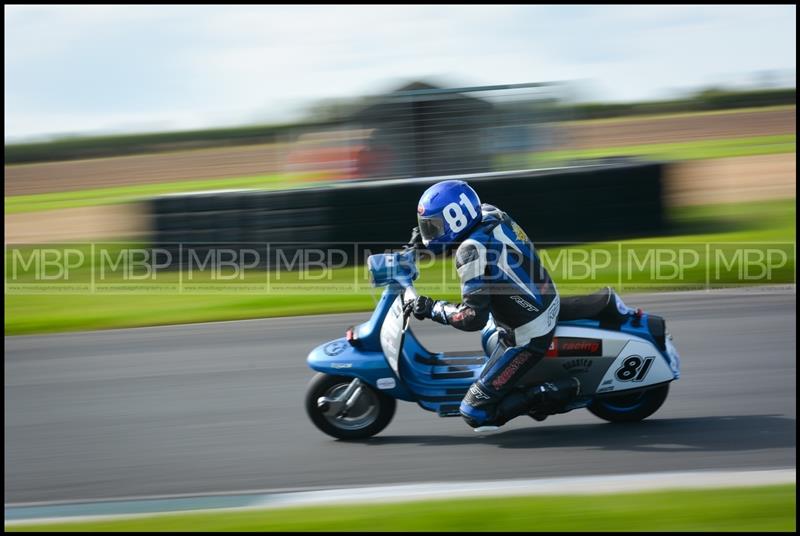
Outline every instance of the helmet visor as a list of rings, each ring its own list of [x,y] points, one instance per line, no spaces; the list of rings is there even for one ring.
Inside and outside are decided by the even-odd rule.
[[[442,218],[434,216],[430,217],[426,217],[418,216],[418,224],[421,236],[426,245],[431,240],[441,237],[445,232],[445,224]]]

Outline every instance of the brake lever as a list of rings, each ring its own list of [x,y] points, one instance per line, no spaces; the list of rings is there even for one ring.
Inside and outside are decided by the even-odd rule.
[[[400,297],[403,314],[403,324],[402,331],[404,332],[408,329],[410,322],[410,318],[413,312],[413,301],[405,302],[404,298],[404,294],[401,294]]]

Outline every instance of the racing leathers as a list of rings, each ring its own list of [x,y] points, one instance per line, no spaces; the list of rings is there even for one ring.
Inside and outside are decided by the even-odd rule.
[[[545,355],[555,330],[560,304],[557,290],[526,234],[508,215],[491,205],[482,204],[482,220],[460,244],[455,253],[455,262],[461,283],[462,303],[454,304],[421,296],[414,305],[414,314],[419,318],[427,318],[466,331],[477,331],[484,327],[491,316],[498,329],[498,339],[478,380],[471,385],[460,406],[460,413],[471,427],[499,426],[516,416],[529,411],[532,406],[564,403],[577,394],[577,381],[546,383],[523,391],[514,389],[515,384]]]

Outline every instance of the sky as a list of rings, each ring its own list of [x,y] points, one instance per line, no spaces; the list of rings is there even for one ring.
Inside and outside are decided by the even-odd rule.
[[[732,81],[763,71],[782,72],[793,85],[796,65],[796,6],[638,6],[410,5],[68,6],[5,5],[5,139],[12,142],[57,133],[145,132],[285,121],[297,117],[306,106],[321,99],[376,94],[415,79],[442,81],[455,86],[487,85],[578,79],[581,100],[608,101],[645,100],[671,97],[690,88]]]

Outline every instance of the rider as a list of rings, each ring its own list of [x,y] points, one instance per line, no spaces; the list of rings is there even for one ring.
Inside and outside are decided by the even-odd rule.
[[[492,205],[481,203],[476,192],[463,180],[447,180],[434,185],[424,192],[418,204],[418,227],[412,231],[412,245],[421,243],[435,254],[455,250],[455,264],[461,281],[462,303],[456,305],[422,295],[408,305],[417,319],[427,318],[466,331],[477,331],[485,326],[491,314],[499,333],[498,341],[479,377],[469,389],[460,406],[460,413],[472,428],[496,427],[521,414],[528,413],[540,420],[550,413],[562,408],[579,394],[580,384],[577,378],[548,382],[523,389],[514,389],[515,383],[545,355],[555,331],[560,302],[556,288],[524,231],[508,215]]]

